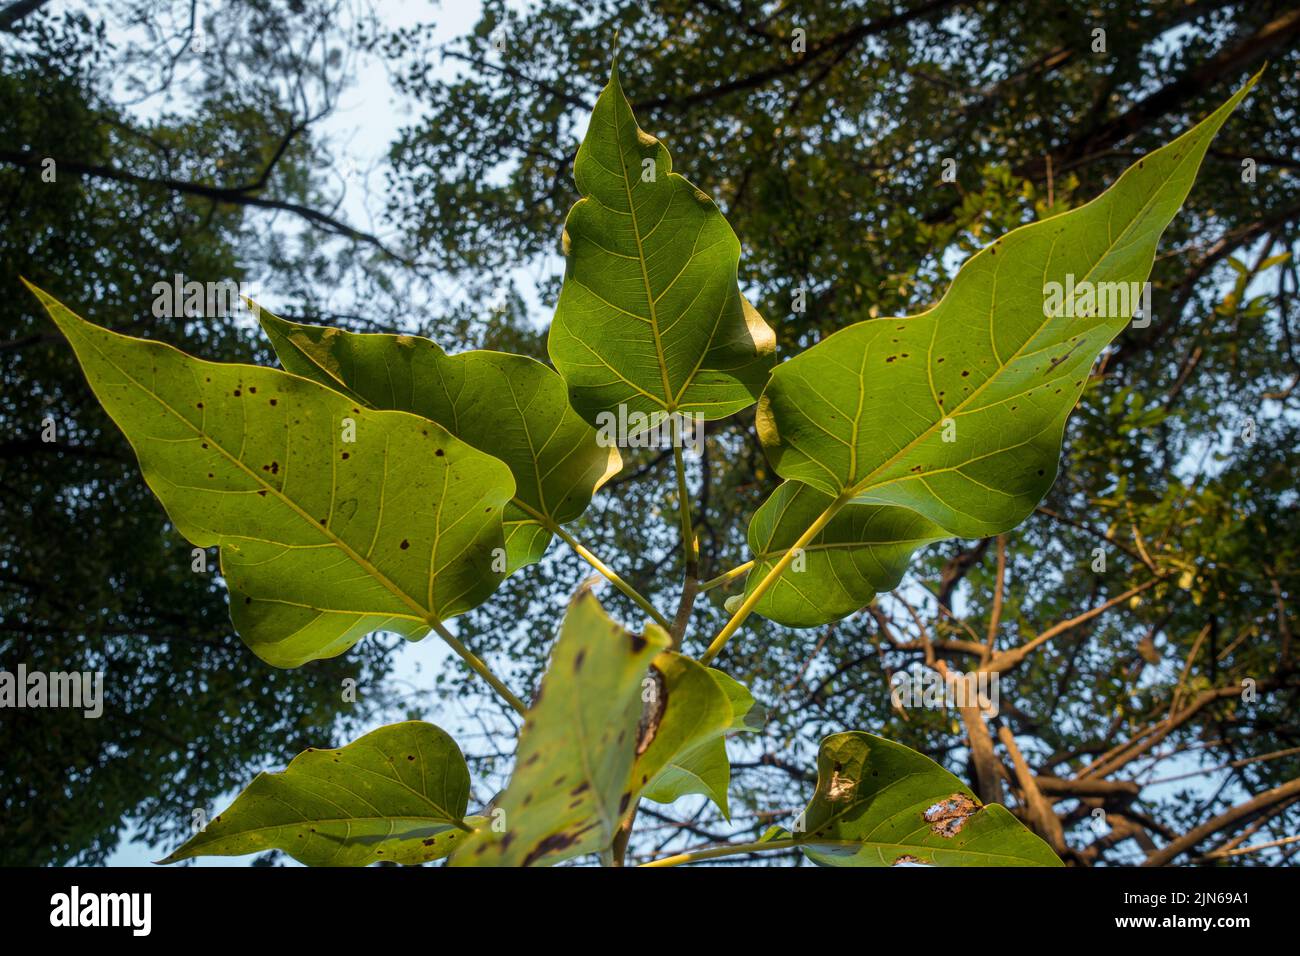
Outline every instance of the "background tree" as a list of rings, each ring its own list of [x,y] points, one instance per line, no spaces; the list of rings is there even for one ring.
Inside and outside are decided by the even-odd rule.
[[[120,331],[163,338],[219,360],[252,360],[264,346],[241,316],[157,317],[153,285],[177,275],[203,282],[265,278],[292,294],[377,244],[341,223],[320,200],[330,162],[311,138],[312,124],[327,112],[347,64],[320,50],[319,35],[338,32],[339,4],[226,4],[219,22],[192,19],[193,4],[139,3],[117,6],[115,20],[33,9],[43,4],[9,4],[0,15],[0,286],[11,291],[0,302],[0,655],[8,669],[105,671],[104,716],[88,721],[74,710],[6,710],[1,720],[0,861],[9,864],[101,862],[130,826],[149,844],[175,843],[188,830],[193,809],[214,813],[213,802],[267,763],[369,726],[393,693],[378,680],[390,667],[391,646],[372,642],[352,656],[296,671],[280,671],[250,659],[233,631],[212,551],[205,573],[194,572],[191,552],[139,478],[135,456],[94,400],[75,362],[52,329],[17,292],[19,274],[58,288]],[[142,120],[131,104],[147,96],[174,97],[156,120]],[[108,41],[136,22],[145,24],[144,39],[114,48]],[[357,704],[343,701],[343,679],[358,680]],[[57,441],[41,440],[46,420],[56,427]],[[286,220],[302,228],[287,237],[280,227]],[[342,234],[343,253],[325,241]],[[299,295],[309,315],[320,308]],[[214,36],[227,48],[213,56]]]

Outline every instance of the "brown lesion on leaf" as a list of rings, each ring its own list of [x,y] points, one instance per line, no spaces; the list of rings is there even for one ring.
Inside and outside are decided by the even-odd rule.
[[[654,690],[650,700],[646,702],[638,726],[638,744],[635,752],[638,757],[647,750],[656,735],[666,709],[668,697],[666,682],[661,671],[652,664],[649,670],[650,679],[654,682]]]
[[[544,856],[564,850],[577,842],[581,835],[597,825],[593,823],[580,829],[552,834],[541,840],[523,859],[522,866],[527,867],[536,862]]]
[[[856,781],[850,777],[841,773],[841,766],[836,764],[832,772],[827,793],[827,799],[832,802],[838,802],[850,799],[856,787]]]
[[[950,839],[958,834],[970,818],[981,808],[979,803],[966,794],[955,793],[950,796],[928,807],[922,814],[925,821],[930,824],[931,831],[942,837]]]
[[[914,865],[921,865],[922,861],[914,855],[908,854],[902,854],[895,859],[891,865],[896,866],[911,864]]]

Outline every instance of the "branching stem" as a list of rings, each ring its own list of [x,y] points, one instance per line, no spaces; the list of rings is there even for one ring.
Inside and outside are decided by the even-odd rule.
[[[781,557],[763,577],[700,658],[701,662],[707,664],[713,660],[767,592],[799,553],[810,544],[823,529],[830,523],[841,508],[851,500],[851,495],[846,492],[837,497]]]

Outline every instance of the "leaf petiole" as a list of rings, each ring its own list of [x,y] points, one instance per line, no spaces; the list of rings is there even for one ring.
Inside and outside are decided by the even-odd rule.
[[[521,716],[527,716],[527,708],[487,666],[479,657],[472,652],[439,621],[435,620],[429,622],[432,628],[471,669],[489,683],[506,702]]]
[[[699,861],[768,850],[783,850],[797,847],[805,841],[791,838],[735,844],[730,844],[686,852],[640,864],[644,868],[656,868],[676,866]],[[852,845],[852,841],[828,841],[818,843]]]
[[[853,499],[851,492],[844,492],[834,500],[782,556],[764,576],[722,629],[699,660],[705,664],[710,663],[725,646],[730,638],[747,618],[757,604],[799,553],[828,525],[843,506]]]
[[[701,584],[699,589],[702,593],[717,587],[724,586],[747,573],[756,562],[752,559],[736,567]]]
[[[582,544],[561,526],[534,513],[547,529],[551,531],[567,543],[574,551],[635,604],[649,615],[662,628],[669,630],[671,626],[665,617],[638,591]]]

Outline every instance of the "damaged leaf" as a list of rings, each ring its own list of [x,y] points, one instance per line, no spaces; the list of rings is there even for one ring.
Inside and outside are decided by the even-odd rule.
[[[704,668],[728,698],[731,719],[721,731],[702,736],[694,744],[679,752],[651,779],[642,796],[655,802],[668,804],[688,794],[702,794],[718,805],[725,818],[729,819],[728,791],[730,780],[730,766],[725,744],[725,735],[742,731],[761,731],[766,721],[766,711],[742,684],[717,669]]]
[[[485,829],[465,841],[452,858],[452,865],[489,866],[547,865],[608,848],[633,799],[628,780],[638,746],[638,725],[643,712],[643,690],[651,661],[671,643],[667,633],[651,624],[641,636],[612,621],[586,587],[572,599],[553,650],[549,666],[520,734],[515,765],[508,785],[493,805],[503,813],[504,832]]]
[[[888,866],[906,863],[946,866],[1061,866],[1060,861],[1050,847],[999,804],[982,806],[960,780],[923,755],[891,741],[862,732],[848,732],[825,737],[819,750],[817,787],[794,835],[810,859],[824,866]]]
[[[630,789],[658,803],[670,803],[687,794],[698,793],[709,797],[729,817],[727,795],[730,773],[723,737],[732,730],[749,729],[745,719],[755,711],[754,699],[742,685],[718,671],[672,651],[660,655],[652,666],[663,675],[666,707],[655,738],[632,769]]]

